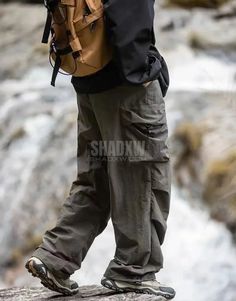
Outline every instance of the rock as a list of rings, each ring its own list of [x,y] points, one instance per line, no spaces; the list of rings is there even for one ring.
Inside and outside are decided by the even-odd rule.
[[[208,167],[206,173],[206,180],[203,187],[203,197],[207,202],[207,203],[210,208],[212,217],[220,221],[225,223],[229,230],[233,233],[236,239],[236,147],[235,150],[226,154],[223,158],[217,160],[213,160]]]
[[[156,296],[145,295],[143,294],[129,293],[124,294],[122,293],[115,293],[107,289],[95,285],[93,286],[84,286],[80,288],[80,293],[74,296],[67,296],[66,298],[54,292],[52,292],[44,288],[13,288],[0,290],[0,299],[6,301],[13,301],[22,300],[26,301],[45,300],[56,300],[60,301],[67,300],[77,300],[92,301],[96,300],[105,301],[120,301],[122,300],[127,301],[131,300],[144,301],[162,301],[167,300]]]
[[[158,40],[158,44],[160,48],[170,51],[174,48],[183,45],[190,46],[194,51],[203,52],[213,55],[224,55],[228,58],[236,58],[235,52],[236,46],[236,33],[235,29],[236,25],[236,19],[234,16],[236,13],[236,6],[235,2],[230,2],[217,9],[207,10],[203,8],[195,8],[191,10],[184,9],[183,7],[161,7],[161,9],[157,8],[157,12],[158,20],[156,28]]]
[[[179,109],[184,113],[181,122],[177,125],[173,135],[171,138],[172,144],[174,174],[179,185],[187,191],[191,192],[193,198],[200,198],[209,209],[212,217],[217,220],[224,223],[236,238],[236,139],[235,104],[231,94],[223,93],[216,93],[212,95],[200,93],[194,97],[194,101],[191,101],[191,108],[183,110],[183,107],[187,105],[190,101],[190,95],[178,94]]]
[[[197,7],[213,8],[218,7],[223,4],[229,1],[227,0],[166,0],[167,5],[176,5],[188,8]]]
[[[34,66],[42,66],[48,64],[47,46],[41,46],[41,38],[46,17],[46,11],[43,5],[24,5],[13,3],[15,4],[0,4],[0,33],[1,37],[0,44],[0,61],[1,65],[0,72],[0,79],[4,79],[7,77],[22,77],[26,70]]]
[[[19,262],[24,255],[36,247],[40,242],[40,237],[44,231],[54,226],[60,208],[67,196],[72,182],[76,177],[76,128],[77,112],[76,99],[71,86],[60,86],[58,81],[57,89],[53,89],[49,83],[51,71],[39,70],[28,74],[20,81],[6,81],[0,85],[1,102],[0,111],[0,127],[4,135],[0,135],[0,155],[1,167],[0,176],[2,188],[1,195],[0,227],[2,230],[0,234],[1,245],[0,252],[0,267],[9,267]],[[27,219],[27,223],[19,222]]]
[[[234,1],[230,1],[230,2],[218,9],[216,13],[213,16],[214,19],[217,20],[221,20],[227,18],[232,18],[236,17],[236,2]]]
[[[199,12],[195,16],[195,21],[190,24],[186,37],[190,46],[196,49],[207,50],[213,50],[222,51],[225,53],[230,52],[235,52],[236,48],[236,33],[234,29],[236,25],[236,18],[232,19],[223,19],[219,22],[215,21],[214,16],[208,18],[204,18]],[[202,24],[198,26],[197,24]],[[227,35],[224,33],[227,32]]]
[[[176,180],[177,178],[178,185],[183,186],[183,185],[188,186],[190,185],[193,179],[199,183],[199,175],[196,171],[197,167],[199,163],[199,153],[201,146],[202,142],[203,130],[199,125],[189,122],[183,122],[177,127],[174,133],[174,141],[179,144],[174,146],[174,148],[177,153],[174,155],[175,160],[173,164],[174,169],[179,171],[176,175]],[[191,174],[191,177],[188,175]],[[194,187],[196,188],[196,184]],[[193,187],[190,188],[193,189]]]
[[[0,3],[11,3],[15,2],[24,3],[29,3],[33,4],[32,3],[40,4],[43,2],[40,0],[0,0]]]

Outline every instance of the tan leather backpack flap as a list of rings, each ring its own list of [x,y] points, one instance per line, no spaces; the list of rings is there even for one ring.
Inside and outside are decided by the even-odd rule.
[[[61,2],[53,14],[53,22],[52,27],[54,32],[54,36],[51,42],[52,44],[54,40],[58,48],[66,48],[71,47],[73,52],[67,54],[61,55],[61,69],[68,73],[72,74],[75,76],[85,76],[95,73],[103,68],[112,58],[112,48],[107,38],[104,18],[103,17],[103,5],[101,0],[61,0]],[[53,51],[50,56],[55,60],[56,56]]]

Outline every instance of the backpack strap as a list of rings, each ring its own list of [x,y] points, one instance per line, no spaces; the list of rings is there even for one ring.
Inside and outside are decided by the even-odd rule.
[[[43,33],[42,42],[42,43],[47,44],[48,42],[49,37],[51,28],[52,20],[52,14],[55,10],[58,5],[58,0],[44,0],[44,4],[47,9],[47,16],[45,25]]]
[[[54,88],[55,86],[55,84],[57,76],[58,75],[61,64],[62,63],[61,58],[59,55],[56,55],[55,64],[54,64],[52,76],[51,80],[51,84]]]
[[[42,43],[47,44],[48,42],[49,37],[51,28],[52,20],[52,16],[50,11],[48,9],[47,13],[47,17],[43,33],[42,42]]]
[[[69,31],[71,38],[70,45],[72,49],[73,53],[81,53],[82,49],[82,47],[79,38],[76,33],[76,29],[75,28],[73,18],[74,20],[75,7],[73,6],[68,5],[67,8],[67,26],[68,26],[67,30]],[[70,0],[66,0],[68,1]]]
[[[53,41],[51,45],[50,56],[54,53],[55,55],[55,64],[54,64],[52,76],[51,81],[51,85],[55,87],[55,85],[56,79],[60,69],[62,61],[61,58],[61,56],[66,55],[72,52],[72,48],[69,46],[65,48],[61,49],[58,49],[55,43]]]
[[[70,42],[70,46],[71,46],[73,52],[81,52],[82,48],[80,41],[78,37],[75,38],[75,39]]]

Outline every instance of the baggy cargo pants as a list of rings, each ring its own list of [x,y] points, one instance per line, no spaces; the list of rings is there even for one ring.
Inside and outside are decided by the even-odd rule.
[[[95,238],[104,230],[110,217],[114,228],[116,247],[114,258],[110,262],[104,274],[108,278],[133,282],[155,279],[155,275],[163,266],[163,258],[160,246],[163,242],[166,230],[166,222],[169,212],[171,183],[171,175],[168,148],[167,144],[168,132],[164,101],[158,79],[147,86],[122,85],[100,93],[78,95],[78,178],[73,182],[70,193],[63,206],[55,227],[45,233],[42,244],[35,250],[33,256],[40,258],[51,271],[61,277],[66,278],[81,267],[82,262]]]

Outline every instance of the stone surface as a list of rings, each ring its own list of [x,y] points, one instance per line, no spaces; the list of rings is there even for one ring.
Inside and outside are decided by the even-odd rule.
[[[123,300],[126,301],[133,300],[142,301],[140,300],[147,301],[164,301],[165,299],[155,296],[141,294],[131,293],[124,294],[122,293],[115,293],[107,289],[95,285],[93,286],[85,286],[80,288],[80,293],[74,296],[65,297],[56,293],[52,292],[45,288],[39,288],[35,287],[29,288],[13,288],[0,290],[0,299],[6,301],[21,300],[28,301],[33,300],[31,301],[38,300],[55,300],[59,301],[66,300],[78,300],[92,301],[96,300],[105,301],[119,301]]]
[[[236,20],[235,16],[236,12],[236,1],[230,1],[219,8],[211,9],[198,8],[190,9],[186,9],[182,7],[170,7],[160,6],[160,4],[156,4],[158,20],[157,25],[155,29],[157,33],[159,47],[170,52],[175,47],[186,45],[188,45],[198,53],[206,53],[215,56],[224,56],[228,58],[235,58],[236,40],[236,34],[234,29],[236,25]]]
[[[174,97],[175,101],[178,98],[178,105],[181,112],[184,112],[180,122],[176,127],[172,140],[172,146],[175,174],[178,184],[187,190],[192,196],[203,199],[204,203],[208,206],[212,217],[219,221],[224,222],[236,238],[236,143],[236,126],[235,122],[236,112],[235,92],[229,93],[223,92],[212,94],[202,93],[180,94]],[[186,110],[182,109],[187,106],[191,99],[195,99],[191,103],[191,107]]]
[[[22,5],[18,3],[14,3],[6,5],[0,3],[0,58],[1,65],[0,72],[0,79],[3,79],[7,77],[22,77],[27,69],[33,66],[40,66],[48,64],[48,47],[41,44],[41,39],[44,25],[46,18],[46,11],[43,5]]]
[[[177,5],[189,8],[196,7],[214,8],[219,6],[226,2],[228,2],[228,0],[166,0],[166,3],[169,5]]]

